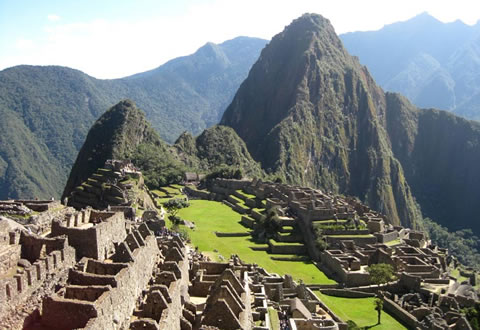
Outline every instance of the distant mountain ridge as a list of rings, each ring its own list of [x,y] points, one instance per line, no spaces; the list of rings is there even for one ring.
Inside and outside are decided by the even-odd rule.
[[[420,216],[418,202],[426,215],[451,229],[472,228],[476,234],[480,232],[475,201],[480,199],[480,172],[477,165],[480,160],[480,123],[467,120],[444,111],[434,110],[420,110],[399,94],[383,91],[374,81],[367,68],[347,52],[327,19],[315,14],[306,14],[294,21],[275,37],[263,51],[224,114],[221,123],[230,126],[244,139],[251,154],[267,172],[277,174],[290,183],[315,186],[349,195],[357,196],[373,208],[387,215],[392,222],[415,227]]]
[[[266,41],[258,38],[239,37],[220,44],[208,43],[193,54],[172,60],[156,69],[121,79],[109,80],[99,80],[73,69],[55,66],[19,66],[0,71],[0,116],[5,119],[1,121],[0,148],[0,199],[21,197],[26,198],[47,198],[60,196],[72,165],[91,125],[107,109],[122,99],[133,99],[145,112],[147,117],[163,139],[171,143],[185,130],[197,134],[217,123],[241,82],[246,77],[251,66],[257,58]]]
[[[470,119],[480,120],[480,22],[472,26],[467,25],[460,21],[448,23],[442,23],[427,13],[423,13],[409,20],[388,25],[381,29],[376,31],[346,33],[340,36],[346,48],[350,53],[359,57],[361,63],[367,66],[373,77],[385,90],[398,92],[406,96],[416,105],[423,108],[435,108],[447,110]]]

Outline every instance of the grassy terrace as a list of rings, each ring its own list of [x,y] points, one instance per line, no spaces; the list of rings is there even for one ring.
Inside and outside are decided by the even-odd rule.
[[[309,261],[275,261],[269,257],[274,256],[285,257],[285,255],[273,255],[269,254],[265,251],[254,251],[249,247],[268,247],[264,244],[257,244],[251,240],[251,237],[217,237],[213,232],[248,232],[247,228],[240,224],[241,216],[229,207],[221,203],[213,201],[197,200],[190,201],[191,207],[179,210],[179,216],[187,220],[195,222],[196,230],[187,229],[193,245],[198,246],[199,250],[203,252],[214,260],[218,261],[220,255],[227,259],[233,254],[237,254],[244,262],[257,264],[269,271],[283,275],[287,273],[291,274],[296,280],[301,279],[306,283],[323,283],[325,284],[336,283],[332,280],[327,278],[314,264]]]
[[[287,245],[292,246],[298,246],[300,247],[304,245],[302,243],[294,242],[278,242],[272,239],[269,240],[270,244],[271,244],[275,246],[283,246]]]
[[[236,192],[242,195],[247,198],[254,199],[257,197],[254,195],[243,192],[243,190],[236,190]]]
[[[374,235],[370,234],[367,234],[363,235],[327,235],[325,236],[336,238],[365,238],[374,237]]]
[[[249,209],[251,208],[247,206],[243,200],[233,195],[230,195],[230,196],[234,201],[235,199],[235,204],[239,205],[238,206],[243,208],[244,209]]]
[[[374,298],[345,298],[325,295],[315,290],[315,294],[338,316],[345,321],[352,320],[360,327],[366,327],[378,330],[387,330],[408,329],[389,314],[384,311],[382,312],[381,323],[380,325],[376,325],[377,321],[377,313],[374,309]]]
[[[392,246],[396,245],[401,244],[401,240],[400,239],[397,239],[390,241],[386,243],[384,243],[388,246]]]

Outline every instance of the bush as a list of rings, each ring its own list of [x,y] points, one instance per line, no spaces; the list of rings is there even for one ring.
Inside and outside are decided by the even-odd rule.
[[[328,243],[322,237],[318,237],[316,240],[316,246],[319,251],[325,251],[328,247]]]
[[[189,202],[184,199],[180,198],[173,198],[164,203],[163,205],[171,215],[175,217],[180,209],[190,206]]]
[[[378,285],[381,284],[386,283],[394,279],[394,270],[392,266],[392,265],[387,264],[383,263],[378,263],[380,264],[376,264],[370,265],[367,269],[368,273],[370,274],[370,278],[372,282]]]
[[[182,220],[179,216],[174,215],[170,215],[168,218],[172,223],[173,225],[177,225],[181,224]]]
[[[243,173],[241,169],[239,168],[225,165],[221,165],[214,170],[205,177],[204,182],[207,186],[208,187],[210,186],[212,181],[217,178],[234,179],[242,179],[243,177]]]

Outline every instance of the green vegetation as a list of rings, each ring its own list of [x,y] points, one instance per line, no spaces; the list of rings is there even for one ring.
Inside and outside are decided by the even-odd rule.
[[[279,208],[277,207],[271,207],[266,213],[266,215],[262,216],[258,222],[256,227],[252,235],[255,239],[261,242],[265,242],[268,240],[272,241],[273,246],[276,243],[270,239],[275,236],[281,228],[279,214],[278,216]]]
[[[373,302],[374,308],[377,312],[377,324],[381,324],[381,318],[383,307],[383,301],[381,298],[375,297]]]
[[[371,234],[366,234],[362,235],[325,235],[329,237],[340,238],[366,238],[373,237],[373,235]]]
[[[388,246],[392,246],[396,245],[401,244],[402,241],[400,239],[397,239],[390,241],[386,243],[384,243]]]
[[[337,315],[343,320],[352,320],[360,327],[374,327],[375,330],[402,330],[407,328],[385,311],[382,314],[382,323],[377,326],[377,314],[374,308],[374,297],[368,298],[348,298],[329,296],[316,291],[315,294]]]
[[[146,112],[147,116],[163,139],[171,143],[185,130],[190,130],[196,135],[216,122],[254,62],[267,41],[254,38],[240,37],[217,45],[209,43],[194,54],[173,60],[156,69],[127,78],[111,80],[99,80],[73,69],[56,66],[18,66],[0,71],[0,129],[2,136],[0,148],[0,199],[12,198],[60,198],[70,170],[93,122],[110,107],[126,97],[132,99]]]
[[[246,197],[246,198],[255,199],[256,197],[255,195],[249,194],[245,192],[242,190],[236,190],[236,192]]]
[[[480,303],[478,302],[477,301],[473,307],[466,308],[461,311],[465,314],[465,315],[471,326],[473,330],[479,330],[480,328]]]
[[[165,145],[152,144],[146,143],[141,143],[131,157],[133,163],[141,169],[145,180],[145,184],[151,189],[155,189],[167,185],[182,182],[185,168],[182,164],[171,157],[166,149]]]
[[[271,330],[275,330],[280,329],[280,321],[278,315],[278,313],[274,308],[270,307],[268,309],[268,313],[270,320],[270,328]]]
[[[392,265],[387,264],[383,263],[378,263],[380,264],[373,264],[368,267],[367,270],[370,275],[370,278],[373,283],[378,285],[386,283],[394,279],[394,270]]]
[[[216,125],[205,130],[195,139],[188,133],[184,133],[177,140],[174,145],[186,165],[199,171],[206,172],[210,172],[206,179],[207,184],[216,177],[241,179],[244,175],[250,177],[257,176],[264,176],[259,164],[251,156],[244,142],[231,127]]]
[[[229,207],[219,202],[200,200],[191,200],[191,206],[180,210],[178,214],[181,218],[195,223],[195,230],[187,229],[193,245],[216,261],[227,259],[233,254],[237,254],[244,261],[250,263],[255,263],[263,267],[268,271],[277,273],[281,275],[290,274],[296,279],[300,279],[307,283],[320,283],[331,284],[335,283],[333,280],[329,279],[310,261],[277,261],[270,258],[277,255],[270,255],[265,251],[254,251],[249,247],[265,248],[269,245],[255,243],[250,237],[217,237],[213,232],[247,232],[247,228],[240,224],[241,215],[235,212]],[[287,257],[284,255],[278,255],[280,257]]]
[[[467,266],[472,267],[478,271],[480,268],[480,240],[478,236],[473,234],[472,229],[464,229],[453,232],[449,232],[448,229],[434,222],[430,218],[425,218],[423,221],[424,227],[433,243],[444,248],[448,248],[449,252],[455,256],[463,264]]]
[[[173,198],[164,203],[163,205],[166,209],[170,215],[171,217],[175,218],[177,215],[180,209],[187,207],[191,204],[190,203],[184,199],[180,198]]]

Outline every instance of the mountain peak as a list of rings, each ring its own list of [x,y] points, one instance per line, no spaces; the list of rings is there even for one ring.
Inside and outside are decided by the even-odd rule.
[[[150,143],[165,149],[165,144],[159,137],[147,121],[143,112],[137,107],[133,101],[126,99],[116,104],[104,113],[94,124],[90,130],[74,164],[64,191],[62,198],[67,197],[73,189],[93,174],[98,168],[102,167],[107,159],[129,159],[140,144],[145,143]]]
[[[329,20],[317,14],[304,14],[289,25],[266,46],[222,118],[222,124],[232,127],[245,142],[254,159],[260,162],[267,172],[274,173],[290,183],[314,186],[351,195],[362,196],[367,203],[387,214],[393,223],[413,224],[415,206],[403,178],[402,170],[388,149],[389,141],[380,122],[385,115],[385,97],[381,89],[374,83],[367,70],[354,58],[347,53]],[[391,193],[391,184],[401,188]],[[380,178],[375,183],[370,177]],[[410,207],[397,208],[397,204]]]

